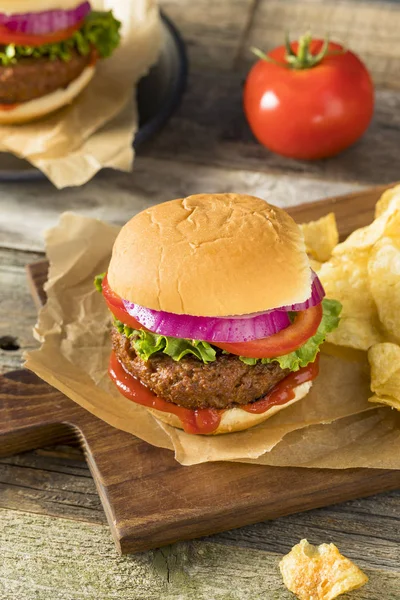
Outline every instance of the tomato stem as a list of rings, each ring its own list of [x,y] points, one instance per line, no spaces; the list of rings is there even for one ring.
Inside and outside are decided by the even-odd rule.
[[[289,65],[284,62],[277,61],[259,49],[255,47],[251,47],[250,49],[252,53],[256,55],[259,59],[264,60],[271,63],[287,68],[288,66]]]
[[[312,68],[318,65],[326,57],[344,53],[345,49],[338,51],[329,51],[329,36],[326,37],[320,51],[315,55],[311,53],[310,48],[312,37],[310,31],[299,37],[298,44],[297,53],[293,50],[288,32],[285,33],[285,43],[286,53],[284,62],[277,61],[257,48],[252,47],[251,50],[258,58],[286,68],[299,70]]]

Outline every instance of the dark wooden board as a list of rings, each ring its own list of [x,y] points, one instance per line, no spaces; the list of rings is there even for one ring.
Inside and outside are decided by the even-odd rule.
[[[212,463],[183,467],[175,461],[172,452],[154,447],[99,420],[28,371],[22,370],[10,373],[0,379],[0,455],[4,456],[56,442],[77,440],[83,447],[118,549],[123,553],[135,552],[240,526],[400,487],[400,471],[375,470],[371,469],[331,470],[268,467],[235,463]],[[355,228],[367,224],[373,217],[374,205],[383,188],[368,191],[295,208],[290,211],[299,222],[314,219],[332,210],[336,213],[342,238]],[[44,300],[43,285],[47,277],[48,263],[43,262],[28,266],[28,274],[38,307]]]

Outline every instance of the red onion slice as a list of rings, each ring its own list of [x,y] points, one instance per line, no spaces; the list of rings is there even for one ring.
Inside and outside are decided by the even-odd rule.
[[[311,296],[304,302],[291,305],[284,306],[274,310],[285,311],[301,311],[316,305],[320,303],[325,295],[325,291],[322,284],[317,275],[313,270],[311,270],[312,276],[312,289]]]
[[[252,318],[235,318],[203,317],[177,314],[149,309],[123,300],[126,311],[145,327],[155,333],[172,337],[201,340],[211,342],[243,342],[270,336],[289,326],[290,322],[287,312],[275,311],[263,313]]]
[[[91,6],[89,2],[83,2],[73,9],[67,10],[55,10],[38,12],[14,14],[8,15],[0,12],[0,24],[5,26],[10,32],[38,35],[42,35],[52,33],[72,27],[84,19],[91,10]]]
[[[210,342],[245,342],[265,338],[279,332],[289,326],[291,322],[287,311],[296,311],[303,310],[320,303],[325,293],[316,273],[312,272],[312,292],[310,298],[305,302],[264,312],[236,317],[203,317],[152,310],[123,299],[125,310],[145,327],[156,334],[180,338],[200,340]]]

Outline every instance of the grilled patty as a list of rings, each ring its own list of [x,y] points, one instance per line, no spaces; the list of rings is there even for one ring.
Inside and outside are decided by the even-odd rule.
[[[153,355],[146,363],[139,357],[131,347],[129,339],[113,328],[112,333],[112,340],[113,348],[119,360],[128,372],[137,378],[159,397],[165,400],[190,409],[205,408],[223,409],[246,404],[263,397],[279,382],[287,376],[290,371],[281,369],[277,363],[273,363],[264,365],[260,363],[254,366],[246,365],[235,356],[220,353],[215,361],[206,365],[194,356],[186,356],[177,362],[165,354],[160,353]]]
[[[65,62],[61,60],[50,60],[46,58],[25,58],[21,59],[14,65],[5,67],[0,65],[0,104],[12,104],[24,102],[47,95],[61,88],[65,88],[82,73],[85,68],[91,61],[91,55],[83,56],[75,51],[70,60]]]

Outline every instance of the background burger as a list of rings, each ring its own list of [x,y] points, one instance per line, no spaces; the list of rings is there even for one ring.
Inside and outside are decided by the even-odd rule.
[[[162,421],[191,433],[216,434],[242,430],[258,424],[306,395],[318,373],[318,351],[327,333],[337,327],[341,305],[337,301],[324,299],[323,288],[317,276],[311,271],[300,229],[287,213],[255,197],[235,194],[203,194],[160,204],[141,212],[122,228],[115,242],[108,272],[95,279],[113,316],[112,341],[113,350],[110,362],[110,376],[124,396],[145,406]]]
[[[74,0],[0,0],[0,124],[21,123],[42,117],[71,102],[86,86],[93,76],[97,59],[110,56],[119,43],[120,39],[119,32],[120,24],[110,12],[93,11],[89,2],[82,2]]]

